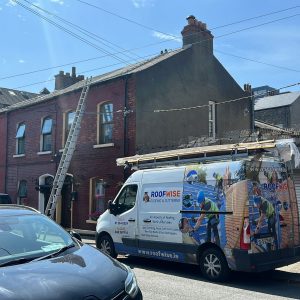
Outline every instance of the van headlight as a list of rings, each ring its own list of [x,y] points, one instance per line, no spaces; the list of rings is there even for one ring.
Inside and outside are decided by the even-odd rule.
[[[129,267],[124,265],[125,266],[128,273],[127,277],[125,281],[125,290],[128,295],[132,298],[133,298],[137,295],[138,291],[138,286],[136,278],[134,273]]]

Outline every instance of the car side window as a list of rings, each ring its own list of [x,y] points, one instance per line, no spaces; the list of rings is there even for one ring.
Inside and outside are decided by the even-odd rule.
[[[135,206],[137,193],[138,187],[137,185],[128,185],[124,187],[116,201],[116,212],[117,214],[121,214],[131,209]]]

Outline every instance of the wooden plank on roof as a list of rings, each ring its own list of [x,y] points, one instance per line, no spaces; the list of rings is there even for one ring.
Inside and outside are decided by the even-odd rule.
[[[264,141],[256,142],[233,144],[221,145],[214,145],[210,146],[189,148],[172,150],[153,153],[146,154],[142,155],[137,155],[129,157],[119,158],[117,160],[117,166],[123,166],[127,163],[135,164],[141,163],[147,161],[151,161],[167,159],[181,158],[187,156],[198,155],[203,155],[211,153],[226,152],[234,150],[240,151],[245,150],[245,151],[250,150],[272,148],[274,148],[276,145],[274,140],[268,140]]]

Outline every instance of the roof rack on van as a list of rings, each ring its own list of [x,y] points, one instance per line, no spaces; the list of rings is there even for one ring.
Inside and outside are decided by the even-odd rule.
[[[276,144],[275,140],[265,140],[267,141],[262,141],[246,143],[231,144],[189,148],[172,150],[133,156],[129,157],[119,158],[116,161],[118,166],[127,166],[141,169],[167,165],[175,165],[185,163],[192,163],[213,160],[223,160],[230,159],[234,160],[238,158],[250,156],[248,155],[254,153],[259,150],[275,148]]]

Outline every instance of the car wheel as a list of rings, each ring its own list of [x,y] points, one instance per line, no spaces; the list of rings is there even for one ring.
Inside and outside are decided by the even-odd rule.
[[[99,236],[97,242],[97,248],[101,249],[100,250],[114,258],[118,257],[117,256],[117,254],[116,254],[113,242],[110,236],[105,234],[106,235]]]
[[[226,259],[223,253],[219,250],[215,248],[209,248],[204,251],[200,257],[199,263],[202,274],[209,280],[218,282],[225,281],[229,278],[230,272]]]

